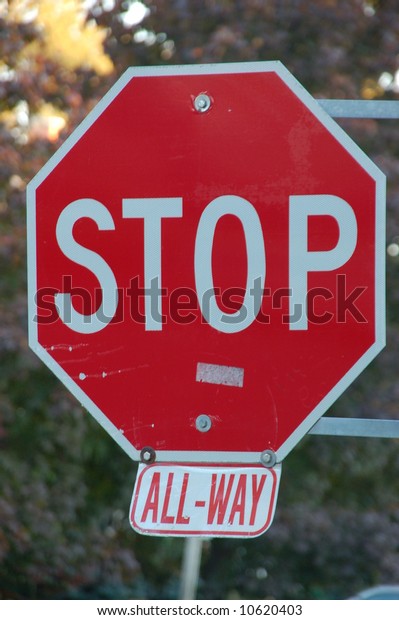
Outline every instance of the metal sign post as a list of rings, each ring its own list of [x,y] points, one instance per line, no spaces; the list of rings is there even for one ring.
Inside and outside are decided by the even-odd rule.
[[[196,538],[185,538],[184,551],[182,565],[180,599],[183,600],[192,600],[196,599],[200,570],[201,559],[202,553],[203,539],[194,537]]]

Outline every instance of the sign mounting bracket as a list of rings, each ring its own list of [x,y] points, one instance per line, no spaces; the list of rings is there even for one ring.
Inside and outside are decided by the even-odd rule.
[[[399,101],[385,100],[362,100],[328,99],[318,99],[316,100],[323,109],[334,118],[364,118],[387,119],[395,119],[399,118]]]
[[[308,434],[317,435],[383,438],[399,438],[399,420],[369,419],[353,418],[323,417],[311,428]],[[399,101],[371,100],[336,100],[318,99],[318,103],[334,118],[360,118],[393,119],[399,119]]]
[[[308,434],[317,435],[344,436],[358,437],[389,438],[394,439],[399,437],[399,420],[368,419],[354,418],[322,417],[310,430]]]

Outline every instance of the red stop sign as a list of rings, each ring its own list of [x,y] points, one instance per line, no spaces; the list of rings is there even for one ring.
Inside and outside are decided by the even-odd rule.
[[[384,345],[383,291],[384,251],[384,176],[279,62],[249,64],[129,69],[30,184],[28,198],[30,342],[33,349],[117,441],[136,460],[143,449],[161,461],[226,462],[257,462],[263,450],[273,450],[281,461]]]

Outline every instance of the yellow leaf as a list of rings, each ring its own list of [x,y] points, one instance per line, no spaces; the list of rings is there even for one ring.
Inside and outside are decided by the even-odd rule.
[[[51,0],[11,0],[8,18],[18,22],[26,21],[26,16],[30,15],[41,31],[43,51],[46,56],[70,70],[81,68],[91,69],[100,75],[109,74],[113,69],[113,64],[108,55],[104,52],[103,45],[106,34],[105,30],[97,25],[95,21],[86,21],[87,13],[82,0],[65,0],[58,2]],[[25,50],[25,57],[37,53],[37,45],[29,45]]]

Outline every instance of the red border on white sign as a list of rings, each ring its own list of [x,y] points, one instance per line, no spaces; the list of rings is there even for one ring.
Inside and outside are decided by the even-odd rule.
[[[264,533],[270,526],[273,520],[276,505],[281,472],[281,464],[269,469],[260,465],[184,464],[155,463],[150,465],[140,464],[130,508],[130,522],[134,530],[142,534],[164,536],[217,537],[256,537]]]

